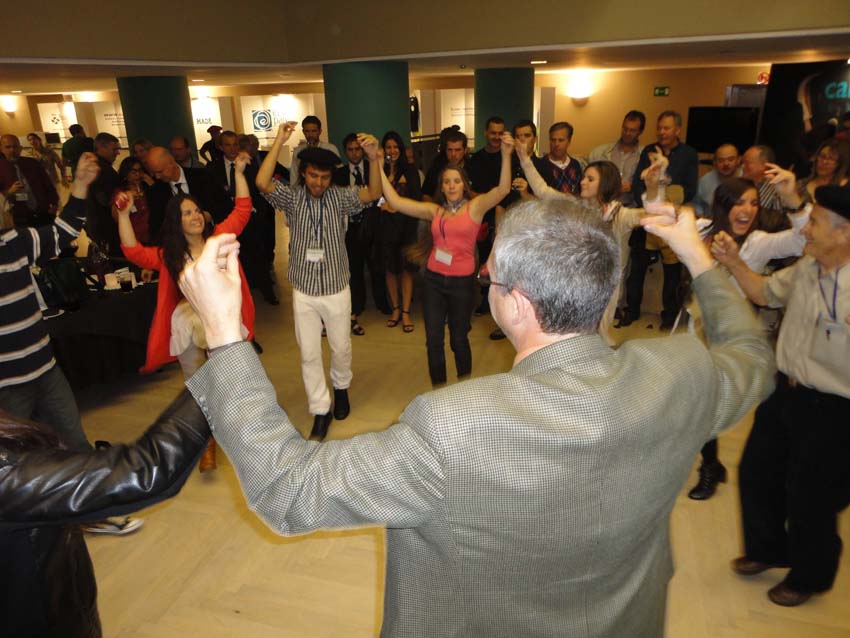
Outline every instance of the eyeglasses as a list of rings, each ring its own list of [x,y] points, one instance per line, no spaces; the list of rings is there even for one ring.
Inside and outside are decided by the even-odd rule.
[[[506,284],[494,281],[490,278],[489,274],[483,274],[479,272],[476,279],[480,286],[488,286],[493,285],[508,288]]]

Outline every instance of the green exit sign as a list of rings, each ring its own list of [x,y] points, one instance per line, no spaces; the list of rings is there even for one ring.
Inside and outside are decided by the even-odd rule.
[[[654,86],[653,97],[668,97],[670,94],[670,86]]]

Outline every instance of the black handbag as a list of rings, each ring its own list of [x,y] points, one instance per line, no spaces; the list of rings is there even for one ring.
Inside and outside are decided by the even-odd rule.
[[[65,258],[53,259],[44,264],[36,277],[36,281],[46,304],[52,308],[61,308],[67,310],[77,310],[88,294],[88,288],[86,284],[86,277],[82,269],[81,259],[73,258]]]

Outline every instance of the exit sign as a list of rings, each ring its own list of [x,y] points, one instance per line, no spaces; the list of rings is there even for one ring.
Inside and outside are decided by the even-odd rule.
[[[653,97],[668,97],[670,94],[670,86],[654,86]]]

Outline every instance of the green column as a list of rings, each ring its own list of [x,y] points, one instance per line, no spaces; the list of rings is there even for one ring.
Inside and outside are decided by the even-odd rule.
[[[183,135],[193,142],[195,137],[188,84],[185,76],[162,76],[150,77],[134,77],[116,78],[129,144],[140,137],[152,140],[155,145],[167,146],[171,138],[176,135]]]
[[[368,132],[380,139],[387,130],[396,130],[406,143],[410,143],[408,63],[403,61],[381,61],[328,64],[323,65],[324,84],[327,121],[326,125],[329,139],[343,153],[342,139],[350,132]]]
[[[534,70],[530,68],[488,68],[475,70],[474,98],[475,108],[475,139],[477,148],[483,147],[486,142],[484,134],[486,120],[493,115],[504,118],[508,132],[519,119],[533,119],[534,89]]]

